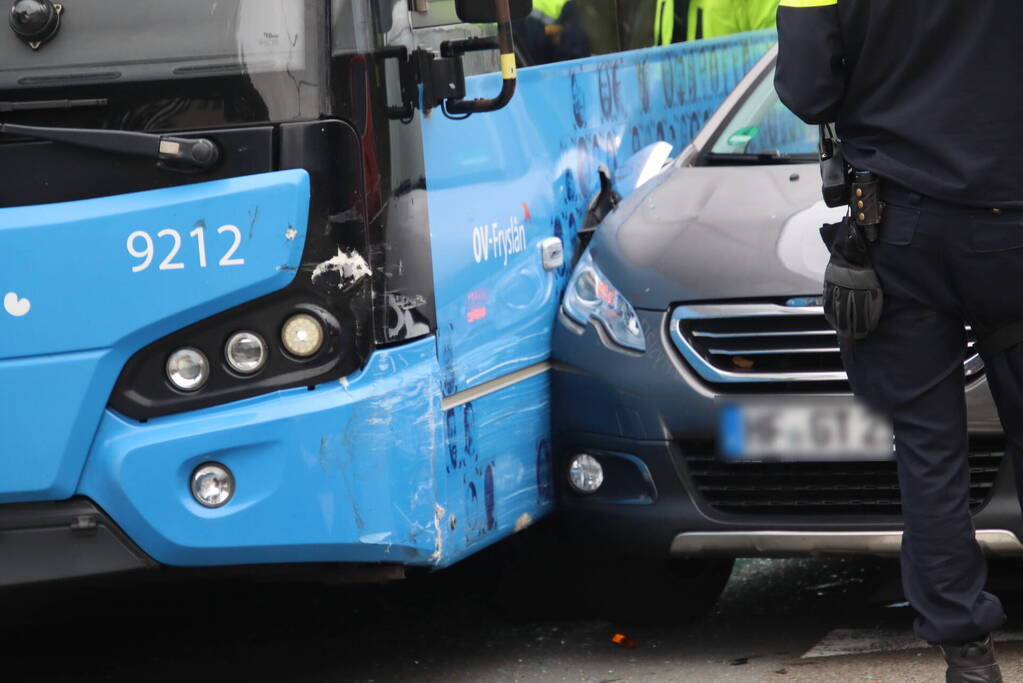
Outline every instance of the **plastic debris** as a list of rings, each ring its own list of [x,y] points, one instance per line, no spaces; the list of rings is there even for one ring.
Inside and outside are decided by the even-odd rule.
[[[612,637],[612,642],[621,647],[629,649],[634,649],[637,644],[631,637],[621,633],[615,633]]]

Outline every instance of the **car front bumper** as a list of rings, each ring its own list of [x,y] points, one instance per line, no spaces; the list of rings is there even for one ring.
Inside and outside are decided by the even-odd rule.
[[[714,462],[718,412],[722,400],[742,400],[740,394],[722,394],[700,381],[684,361],[670,339],[667,312],[639,311],[646,332],[647,350],[643,355],[628,354],[608,348],[592,324],[581,329],[562,317],[555,330],[554,429],[558,465],[556,475],[564,519],[573,535],[609,550],[651,556],[789,556],[858,553],[896,555],[901,541],[901,522],[897,508],[872,508],[866,496],[861,507],[854,497],[833,508],[822,506],[771,508],[769,495],[759,492],[759,503],[744,509],[717,504],[700,467],[709,467],[719,479],[730,473]],[[984,378],[976,379],[967,386],[971,443],[976,443],[984,479],[975,490],[973,510],[979,540],[989,552],[1002,555],[1023,553],[1023,522],[1020,518],[1011,459],[1000,449],[1000,425]],[[566,483],[570,458],[581,452],[594,454],[605,468],[605,483],[595,494],[581,495]],[[762,473],[764,486],[786,472],[761,466],[744,484],[756,488]],[[893,463],[882,463],[871,477],[882,477],[889,488],[896,482]],[[843,476],[835,465],[821,476]],[[785,394],[784,399],[809,395]]]

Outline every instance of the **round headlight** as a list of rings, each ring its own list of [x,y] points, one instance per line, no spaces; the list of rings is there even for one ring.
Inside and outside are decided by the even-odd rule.
[[[209,376],[209,364],[205,355],[200,351],[194,348],[186,347],[174,351],[167,360],[166,367],[166,373],[169,380],[177,389],[184,391],[196,391],[204,385]]]
[[[595,492],[602,484],[604,477],[602,467],[597,459],[587,454],[581,454],[575,456],[571,461],[569,471],[569,482],[576,491],[587,494]]]
[[[324,329],[322,323],[316,318],[308,314],[302,313],[293,316],[286,321],[281,332],[282,343],[285,349],[294,356],[303,357],[309,357],[316,353],[322,346],[324,339]]]
[[[196,501],[205,507],[213,508],[222,506],[230,500],[235,490],[235,481],[232,473],[226,466],[213,462],[198,466],[193,472],[191,478],[191,492]]]
[[[235,371],[242,374],[251,374],[261,369],[267,361],[267,347],[262,337],[254,332],[242,331],[231,336],[225,346],[225,357],[229,366]]]

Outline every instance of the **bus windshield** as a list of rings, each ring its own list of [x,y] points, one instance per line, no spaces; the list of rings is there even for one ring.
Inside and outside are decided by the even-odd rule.
[[[171,2],[139,2],[135,0],[78,0],[66,7],[58,36],[34,50],[19,40],[0,40],[0,93],[25,98],[44,88],[114,88],[141,83],[158,83],[165,85],[200,78],[246,78],[265,99],[271,120],[283,120],[317,113],[318,100],[323,3],[312,0],[175,0]]]

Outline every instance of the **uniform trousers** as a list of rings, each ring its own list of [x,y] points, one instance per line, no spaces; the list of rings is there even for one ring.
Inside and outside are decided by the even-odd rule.
[[[871,253],[885,296],[879,327],[862,340],[842,340],[842,355],[855,394],[892,419],[903,512],[902,577],[906,597],[916,612],[916,636],[933,643],[958,643],[977,639],[1004,624],[1005,616],[999,599],[984,590],[987,577],[986,559],[976,541],[969,500],[970,480],[965,392],[966,325],[971,325],[979,337],[1023,319],[1023,211],[976,209],[925,197],[889,183],[881,190],[886,206],[877,241],[871,245]],[[1004,426],[1017,473],[1023,472],[1019,445],[1023,443],[1023,344],[985,360],[985,374]]]

